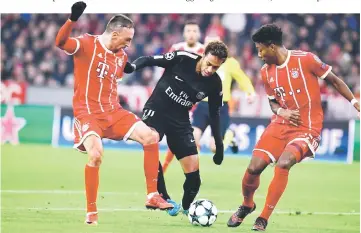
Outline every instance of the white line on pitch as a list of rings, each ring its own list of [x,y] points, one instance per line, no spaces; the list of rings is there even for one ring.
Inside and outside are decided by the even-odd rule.
[[[297,212],[291,211],[277,210],[273,213],[277,214],[286,215],[290,214],[295,215],[348,215],[360,215],[360,213],[358,212],[316,212],[304,211],[296,213]],[[18,207],[16,208],[1,208],[1,210],[18,210],[23,211],[21,210],[46,211],[85,211],[85,209],[83,208],[42,208],[34,207],[30,208]],[[143,212],[150,211],[144,208],[99,208],[98,211],[103,212]],[[222,213],[232,213],[235,211],[233,210],[220,210],[217,212]],[[255,213],[261,213],[256,211]]]
[[[0,190],[0,193],[20,194],[62,194],[66,195],[73,194],[85,194],[85,191],[81,190]],[[99,192],[100,195],[132,195],[130,196],[139,195],[145,195],[145,193],[133,192]],[[207,194],[208,197],[215,197],[220,195],[211,194]],[[265,196],[256,194],[255,197],[258,198],[265,198]]]

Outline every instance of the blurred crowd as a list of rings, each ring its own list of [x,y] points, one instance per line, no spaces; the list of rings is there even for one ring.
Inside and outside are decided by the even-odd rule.
[[[135,36],[131,47],[127,49],[130,62],[139,56],[156,54],[167,52],[172,44],[183,41],[183,26],[186,21],[191,20],[199,23],[202,32],[201,43],[206,35],[217,34],[226,42],[230,49],[231,55],[237,58],[243,69],[250,77],[257,90],[262,89],[259,76],[259,70],[262,65],[261,61],[257,56],[257,52],[250,38],[253,32],[264,23],[276,22],[283,29],[285,36],[284,45],[290,49],[299,49],[316,53],[325,62],[333,66],[333,71],[341,77],[355,93],[359,93],[360,85],[359,79],[360,75],[360,14],[317,14],[313,15],[303,14],[223,14],[219,15],[211,14],[129,14],[130,18],[136,23]],[[73,68],[72,59],[54,46],[55,37],[59,28],[66,20],[69,15],[63,14],[1,14],[1,72],[2,80],[9,79],[27,82],[31,85],[42,86],[73,86]],[[112,15],[104,14],[85,14],[80,18],[73,31],[73,35],[76,36],[84,33],[99,34],[103,32],[105,25]],[[131,78],[126,77],[124,83],[128,85],[135,84],[149,86],[154,85],[159,75],[152,69],[145,69]],[[334,93],[331,89],[322,84],[323,94]]]

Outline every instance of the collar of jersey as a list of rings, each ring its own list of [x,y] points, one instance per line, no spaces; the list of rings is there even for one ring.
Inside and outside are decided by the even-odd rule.
[[[289,61],[291,55],[291,51],[289,50],[288,49],[287,57],[284,63],[278,66],[275,67],[280,68],[284,68],[287,64]]]
[[[114,54],[115,53],[110,50],[106,48],[105,44],[102,44],[104,43],[100,40],[100,36],[98,36],[97,39],[98,40],[100,44],[107,53],[108,53]]]

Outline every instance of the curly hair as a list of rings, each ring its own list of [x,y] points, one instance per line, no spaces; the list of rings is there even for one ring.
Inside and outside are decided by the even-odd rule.
[[[226,45],[222,41],[216,40],[217,41],[213,41],[209,42],[205,49],[205,55],[207,55],[209,53],[219,58],[219,59],[226,60],[228,56],[228,49]]]
[[[274,44],[279,46],[282,45],[283,41],[282,37],[283,35],[282,29],[276,25],[274,24],[266,24],[259,28],[252,36],[252,38],[253,42],[258,43],[260,43],[269,46],[270,44]]]

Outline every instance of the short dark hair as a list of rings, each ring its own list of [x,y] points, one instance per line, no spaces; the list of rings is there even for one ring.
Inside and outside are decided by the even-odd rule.
[[[266,24],[259,28],[252,36],[252,38],[253,42],[258,43],[264,44],[268,46],[268,45],[273,44],[280,46],[283,42],[282,35],[283,37],[283,33],[281,28],[274,24]]]
[[[109,32],[115,31],[118,30],[123,27],[132,28],[134,28],[134,24],[132,20],[128,17],[122,14],[120,14],[112,17],[109,21],[106,27],[106,31]]]
[[[193,20],[189,20],[185,22],[184,27],[188,25],[194,25],[199,26],[197,22]]]
[[[207,55],[209,53],[221,59],[227,60],[226,59],[228,58],[228,49],[226,45],[221,41],[217,40],[209,42],[205,49],[205,55]]]

